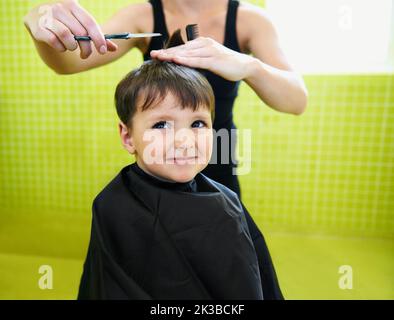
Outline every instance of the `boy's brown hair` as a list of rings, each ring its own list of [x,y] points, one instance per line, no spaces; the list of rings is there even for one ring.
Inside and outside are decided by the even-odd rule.
[[[161,102],[166,96],[169,93],[173,94],[180,104],[182,108],[191,108],[194,112],[200,107],[209,108],[211,112],[212,122],[214,118],[215,100],[213,90],[205,76],[195,69],[169,62],[154,59],[143,62],[142,66],[128,73],[120,82],[117,86],[115,94],[115,102],[117,113],[120,119],[127,127],[131,128],[131,121],[138,107],[143,111]],[[173,34],[166,47],[182,44],[179,30]]]

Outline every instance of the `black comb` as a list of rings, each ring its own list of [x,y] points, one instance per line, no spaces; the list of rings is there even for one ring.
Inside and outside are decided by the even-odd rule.
[[[196,39],[198,37],[199,37],[198,25],[196,24],[190,24],[186,26],[186,29],[187,41],[190,41]]]
[[[199,37],[199,33],[198,26],[197,24],[190,24],[186,26],[186,30],[187,40],[190,41],[195,39]],[[206,77],[207,77],[207,71],[203,69],[196,68],[195,70],[199,71],[202,74]]]

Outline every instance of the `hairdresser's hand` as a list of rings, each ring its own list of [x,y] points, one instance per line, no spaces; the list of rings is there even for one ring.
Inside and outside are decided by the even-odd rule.
[[[74,38],[74,35],[80,35],[84,36],[88,35],[92,37],[92,41],[96,49],[99,53],[104,54],[108,51],[116,51],[117,45],[109,40],[106,40],[99,26],[93,17],[79,4],[77,0],[65,0],[52,3],[44,4],[38,6],[32,9],[24,18],[24,23],[35,40],[44,42],[59,52],[63,52],[67,50],[73,51],[80,47],[80,55],[82,59],[86,59],[92,52],[92,46],[90,41],[81,41],[77,42]]]
[[[254,58],[250,56],[232,50],[222,45],[213,39],[204,37],[199,37],[190,41],[185,44],[167,49],[159,50],[152,50],[150,54],[152,58],[174,62],[180,64],[194,68],[206,69],[228,80],[233,81],[241,80],[249,76],[252,71]]]

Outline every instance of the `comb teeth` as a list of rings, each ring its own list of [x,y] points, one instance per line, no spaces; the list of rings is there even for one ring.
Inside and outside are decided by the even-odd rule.
[[[198,25],[196,24],[190,24],[186,26],[186,30],[187,40],[190,41],[196,39],[198,37],[199,37]]]

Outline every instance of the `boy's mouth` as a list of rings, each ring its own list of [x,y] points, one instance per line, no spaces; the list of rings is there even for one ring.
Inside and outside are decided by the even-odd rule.
[[[195,156],[192,156],[194,157],[175,157],[167,159],[170,163],[183,164],[188,163],[192,164],[196,163],[194,161],[199,157]]]

